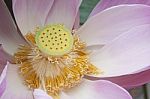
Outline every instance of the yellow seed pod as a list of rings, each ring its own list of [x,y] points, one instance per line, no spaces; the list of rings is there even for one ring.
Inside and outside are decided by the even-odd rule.
[[[73,37],[71,33],[71,31],[70,31],[62,25],[58,24],[60,25],[50,25],[43,28],[39,30],[36,34],[35,39],[36,43],[40,50],[47,54],[52,55],[63,55],[69,52],[70,51],[71,51],[73,44]]]

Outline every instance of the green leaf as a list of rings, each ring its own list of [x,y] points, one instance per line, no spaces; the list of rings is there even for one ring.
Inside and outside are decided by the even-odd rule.
[[[85,21],[86,21],[88,17],[92,10],[100,0],[83,0],[83,1],[80,7],[80,15],[81,21],[80,21],[82,25]]]

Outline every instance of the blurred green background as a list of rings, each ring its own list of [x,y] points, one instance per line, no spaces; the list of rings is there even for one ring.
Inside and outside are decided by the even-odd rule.
[[[84,23],[92,10],[95,6],[100,0],[83,0],[83,1],[80,7],[80,13],[81,11],[80,15],[81,21],[80,21],[82,25]]]

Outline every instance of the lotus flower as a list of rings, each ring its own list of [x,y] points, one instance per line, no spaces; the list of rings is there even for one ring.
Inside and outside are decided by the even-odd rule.
[[[98,79],[103,78],[116,82],[125,78],[130,74],[130,78],[135,77],[136,73],[140,73],[145,70],[147,70],[150,63],[149,59],[150,57],[149,51],[150,31],[149,25],[150,9],[146,2],[141,3],[140,1],[134,0],[133,5],[127,0],[119,1],[121,0],[116,0],[109,2],[106,0],[99,3],[93,11],[88,19],[83,26],[79,27],[79,10],[78,10],[82,0],[43,0],[45,1],[37,0],[13,0],[13,10],[17,26],[15,24],[9,13],[3,0],[0,0],[0,9],[1,13],[0,20],[0,39],[1,45],[0,51],[1,69],[2,71],[0,81],[0,93],[1,99],[43,99],[94,99],[131,99],[131,96],[124,89],[109,81],[105,80],[92,80],[96,78]],[[147,82],[147,78],[143,80]],[[129,4],[123,4],[128,2]]]

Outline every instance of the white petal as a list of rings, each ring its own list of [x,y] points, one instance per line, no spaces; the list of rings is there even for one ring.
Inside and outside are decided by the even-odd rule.
[[[23,36],[18,32],[14,22],[9,12],[5,3],[4,4],[4,0],[0,0],[0,14],[1,12],[0,19],[0,44],[2,44],[5,51],[10,54],[13,55],[13,54],[16,50],[17,49],[19,44],[26,44],[26,42]]]
[[[150,65],[150,60],[149,62],[150,56],[150,26],[149,24],[147,25],[142,25],[128,31],[118,37],[111,42],[106,45],[99,51],[95,52],[96,53],[91,54],[91,62],[96,66],[100,68],[104,73],[98,76],[105,77],[119,76],[121,75],[132,74],[138,71],[143,70],[146,68],[148,68]]]
[[[97,81],[91,81],[85,80],[85,81],[80,84],[82,85],[76,86],[76,87],[69,90],[61,94],[60,99],[131,99],[131,97],[127,91],[126,91],[122,88],[117,85],[112,83],[108,81],[101,80]]]
[[[13,10],[16,21],[18,25],[18,26],[23,34],[24,35],[29,32],[33,32],[34,29],[39,26],[44,26],[47,16],[53,4],[54,0],[43,0],[41,3],[41,0],[12,0],[13,2]]]
[[[48,16],[46,23],[49,24],[63,24],[68,28],[71,30],[72,30],[76,17],[78,13],[80,4],[81,4],[82,0],[55,0],[52,8]]]
[[[104,45],[111,41],[123,33],[134,27],[145,24],[150,23],[150,6],[142,5],[138,4],[135,4],[131,5],[122,5],[114,7],[107,9],[96,15],[88,19],[87,21],[77,32],[81,39],[82,40],[86,42],[87,46],[98,45]]]
[[[42,90],[38,89],[35,89],[33,94],[35,99],[54,99],[52,97],[47,94],[47,93]]]
[[[1,95],[1,99],[33,99],[32,91],[27,88],[23,83],[23,80],[21,79],[19,74],[18,73],[18,66],[13,64],[9,64],[8,66],[6,80],[6,88],[2,96]]]

